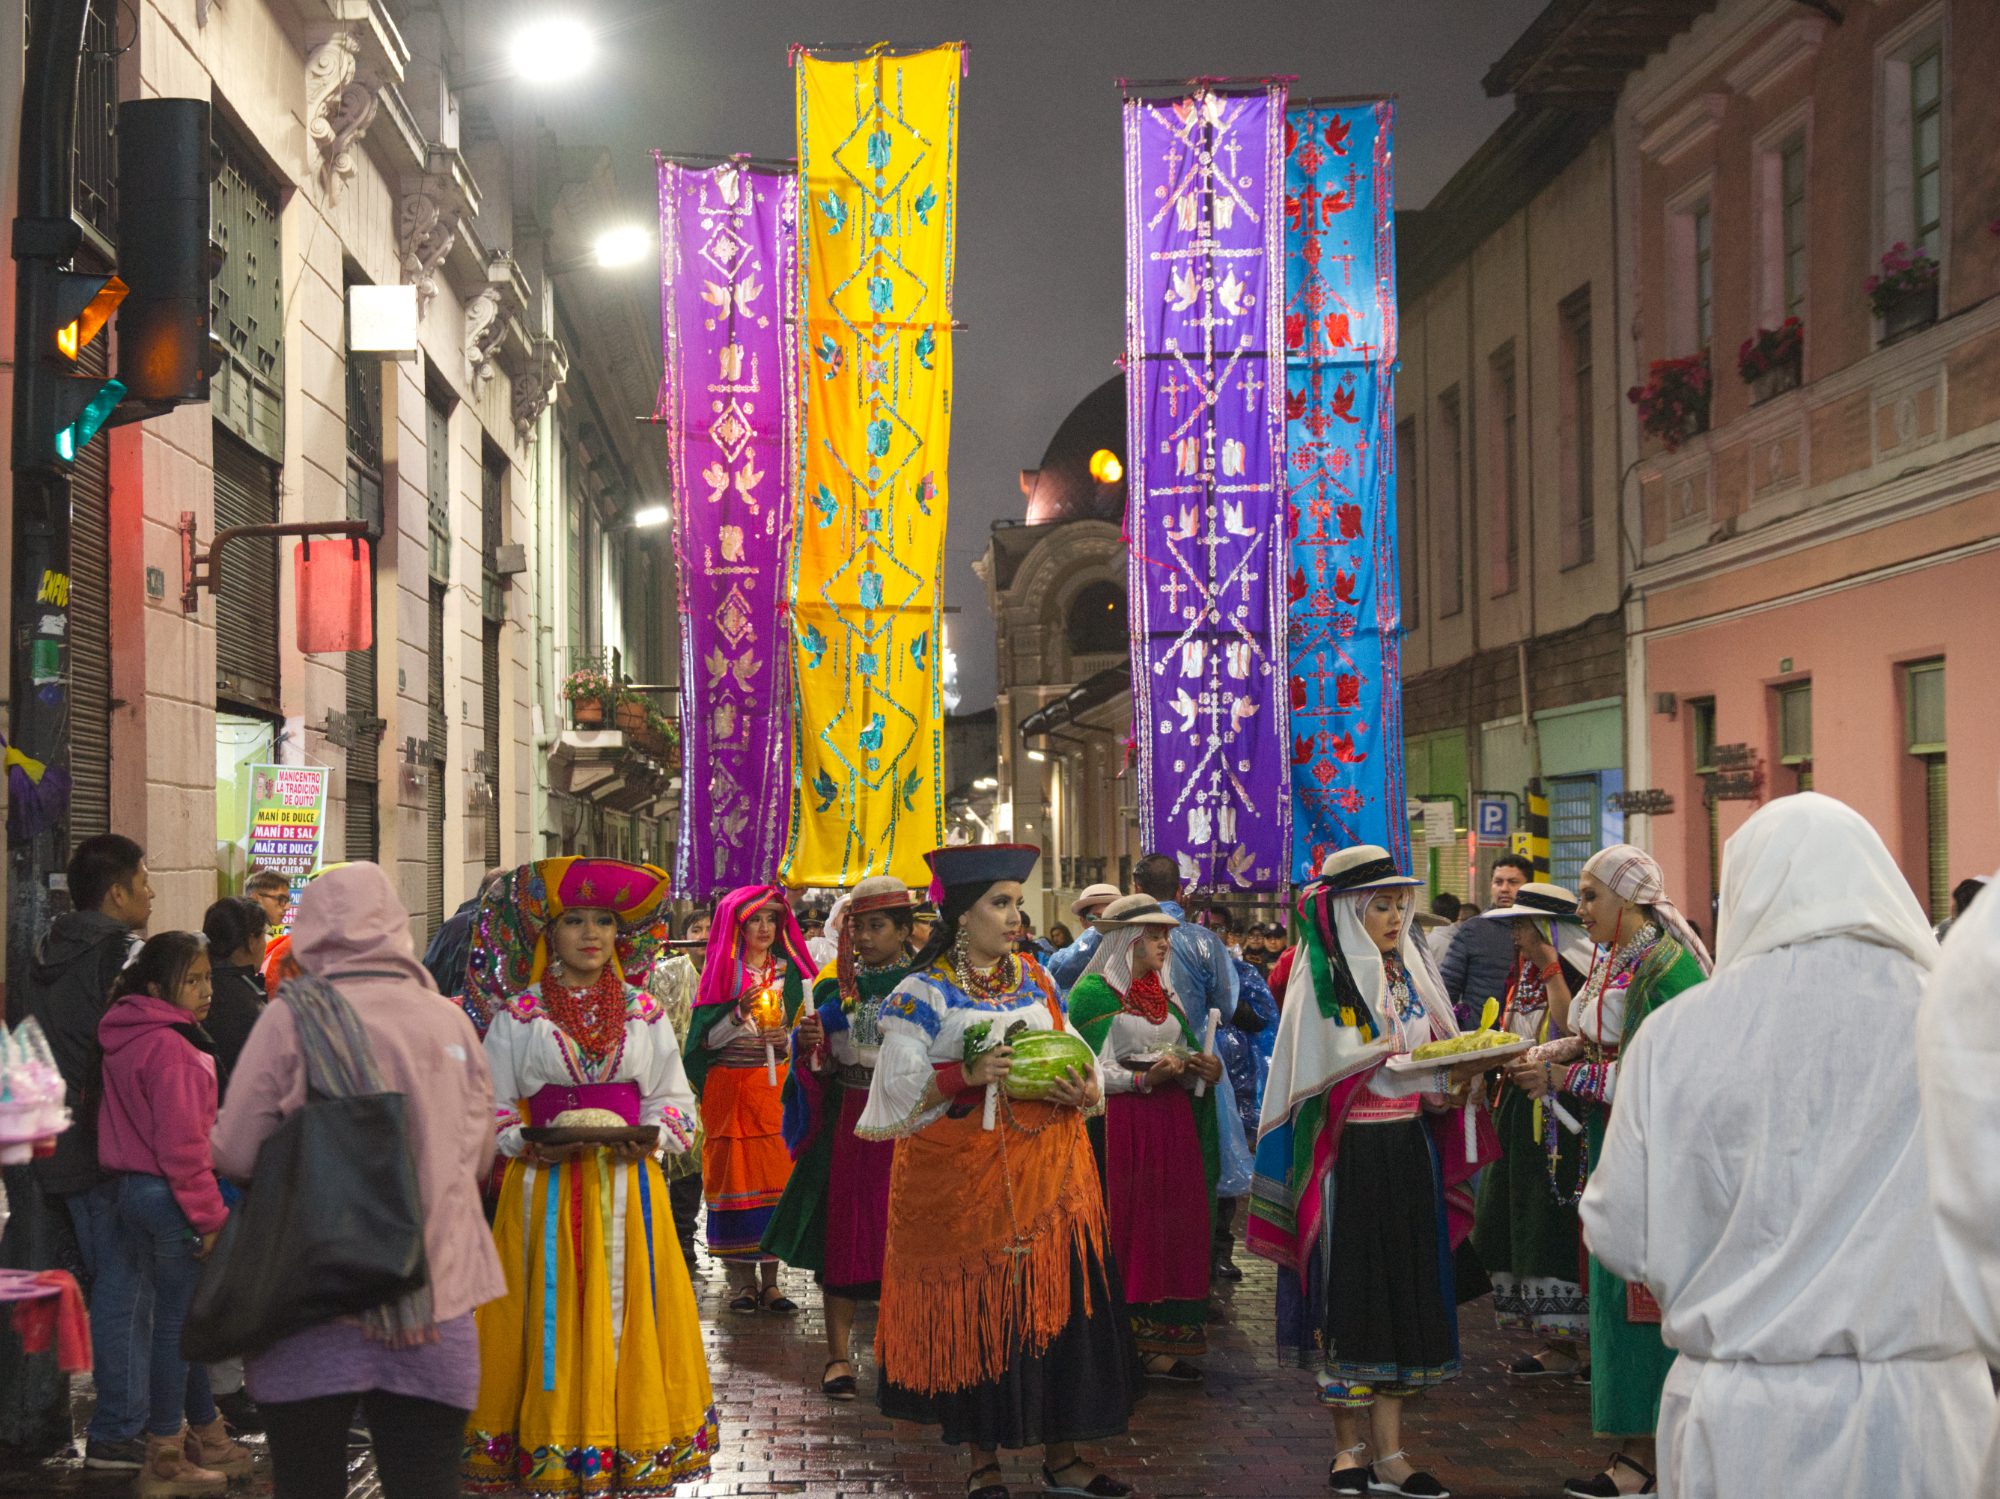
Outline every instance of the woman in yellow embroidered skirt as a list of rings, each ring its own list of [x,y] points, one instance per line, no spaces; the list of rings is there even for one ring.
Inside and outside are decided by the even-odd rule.
[[[466,1432],[465,1487],[479,1494],[622,1496],[663,1494],[708,1472],[718,1430],[694,1297],[678,1246],[657,1149],[683,1153],[693,1143],[695,1107],[674,1034],[659,1004],[638,987],[662,945],[665,930],[655,913],[668,887],[659,869],[593,859],[560,858],[524,867],[495,885],[480,906],[469,976],[493,1014],[485,1043],[499,1107],[499,1150],[509,1158],[493,1229],[509,1292],[479,1312],[481,1391]],[[657,1127],[658,1145],[539,1145],[526,1142],[522,1129],[608,1123],[612,1115],[627,1125]],[[562,1119],[588,1109],[595,1119]]]
[[[730,892],[718,903],[699,985],[686,1056],[688,1073],[701,1097],[704,1193],[710,1254],[724,1263],[732,1292],[731,1311],[794,1314],[798,1307],[777,1288],[779,1262],[760,1243],[791,1175],[792,1161],[783,1136],[783,1090],[789,1072],[790,1028],[798,1018],[814,971],[804,937],[780,886],[746,886]]]
[[[941,1428],[944,1441],[972,1447],[971,1499],[1007,1499],[996,1449],[1043,1445],[1042,1489],[1047,1494],[1117,1499],[1131,1491],[1078,1455],[1075,1445],[1124,1433],[1140,1379],[1136,1350],[1107,1245],[1106,1210],[1083,1118],[1102,1105],[1098,1069],[1068,1074],[1046,1101],[997,1099],[994,1129],[984,1124],[987,1084],[1002,1084],[1013,1064],[1010,1030],[1065,1030],[1056,988],[1037,963],[1012,951],[1020,927],[1021,883],[1039,854],[1032,846],[945,847],[928,856],[944,895],[940,921],[905,981],[881,1006],[881,1045],[868,1102],[855,1130],[865,1138],[896,1139],[877,1337],[884,1414]]]

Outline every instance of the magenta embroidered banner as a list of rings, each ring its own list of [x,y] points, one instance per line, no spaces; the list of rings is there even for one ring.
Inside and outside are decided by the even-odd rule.
[[[1173,855],[1187,885],[1206,888],[1276,888],[1290,873],[1282,494],[1284,361],[1279,320],[1283,295],[1281,195],[1286,88],[1279,82],[1240,87],[1205,87],[1182,99],[1125,99],[1129,610],[1141,820],[1148,850]]]
[[[659,158],[664,370],[657,413],[668,429],[682,620],[682,801],[675,875],[678,894],[692,898],[772,879],[785,843],[790,795],[790,646],[783,592],[792,516],[790,424],[795,405],[796,344],[789,300],[796,275],[795,177],[732,161],[699,171]]]
[[[1401,628],[1394,470],[1394,376],[1397,330],[1393,246],[1392,104],[1294,107],[1288,115],[1285,181],[1286,496],[1291,511],[1289,673],[1294,879],[1309,879],[1329,851],[1363,842],[1389,848],[1402,872],[1413,873],[1405,795],[1399,649]]]

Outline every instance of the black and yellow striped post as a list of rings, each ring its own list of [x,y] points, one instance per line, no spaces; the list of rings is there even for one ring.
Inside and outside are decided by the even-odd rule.
[[[1526,801],[1526,813],[1525,820],[1529,855],[1538,881],[1548,881],[1552,870],[1550,852],[1549,804],[1540,779],[1530,780]]]

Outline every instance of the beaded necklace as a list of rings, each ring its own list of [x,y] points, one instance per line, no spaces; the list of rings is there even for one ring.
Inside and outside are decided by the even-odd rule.
[[[606,1075],[615,1068],[616,1057],[622,1054],[626,1031],[626,1001],[623,980],[613,965],[607,964],[590,986],[574,988],[546,975],[542,987],[544,1009],[558,1032],[565,1066],[578,1083],[589,1079],[579,1075],[578,1061],[584,1072]]]
[[[1009,952],[994,964],[983,970],[972,964],[965,934],[961,930],[954,951],[954,965],[959,986],[975,998],[990,999],[1005,997],[1018,991],[1022,983],[1022,971],[1019,955]]]
[[[1130,982],[1122,1003],[1123,1009],[1155,1026],[1162,1024],[1167,1019],[1168,995],[1159,973],[1156,969]]]

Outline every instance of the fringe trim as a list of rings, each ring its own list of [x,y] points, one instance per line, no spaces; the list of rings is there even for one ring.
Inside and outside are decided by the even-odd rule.
[[[878,1357],[887,1378],[920,1394],[933,1395],[998,1381],[1017,1352],[1039,1356],[1073,1317],[1093,1314],[1089,1276],[1084,1277],[1084,1304],[1074,1308],[1070,1272],[1074,1258],[1104,1263],[1107,1226],[1102,1197],[1091,1180],[1077,1193],[1074,1177],[1043,1222],[1019,1245],[973,1251],[943,1263],[917,1267],[891,1249],[885,1266],[877,1329]]]

